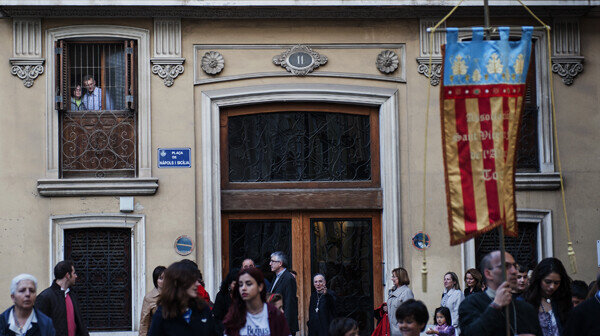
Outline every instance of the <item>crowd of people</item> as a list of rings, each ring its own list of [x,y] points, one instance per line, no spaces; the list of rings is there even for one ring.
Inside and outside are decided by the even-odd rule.
[[[453,272],[446,272],[443,281],[444,289],[439,306],[434,311],[431,327],[426,328],[430,318],[429,311],[423,302],[415,299],[411,290],[408,272],[400,267],[393,270],[391,276],[393,287],[389,290],[388,300],[374,312],[379,322],[372,336],[454,335],[508,335],[525,335],[548,336],[600,335],[600,325],[594,320],[600,316],[600,292],[597,285],[600,280],[600,274],[590,289],[583,281],[571,281],[561,261],[555,258],[545,258],[531,271],[516,263],[511,254],[505,253],[505,275],[500,251],[493,251],[481,260],[480,270],[468,269],[464,276],[465,290],[461,291],[458,276]],[[244,260],[240,269],[232,269],[223,281],[213,303],[204,287],[201,271],[193,261],[185,259],[167,267],[157,266],[152,275],[154,287],[144,298],[141,314],[139,336],[184,336],[191,335],[214,336],[292,336],[299,331],[296,277],[288,267],[287,257],[282,252],[273,252],[268,265],[276,275],[271,284],[251,259]],[[0,335],[55,336],[90,336],[81,314],[77,297],[72,289],[78,277],[73,262],[65,260],[58,263],[53,270],[55,278],[51,286],[37,295],[37,279],[29,274],[18,275],[11,282],[10,293],[14,304],[0,315]],[[360,331],[356,321],[336,315],[336,294],[328,288],[325,275],[318,273],[312,276],[313,291],[310,297],[307,330],[309,336],[358,336]]]

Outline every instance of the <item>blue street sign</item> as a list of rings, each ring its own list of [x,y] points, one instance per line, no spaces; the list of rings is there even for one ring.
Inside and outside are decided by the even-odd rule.
[[[158,168],[191,168],[191,148],[158,148]]]
[[[192,254],[191,253],[193,249],[193,242],[192,240],[189,236],[183,235],[177,238],[174,245],[176,253],[183,256],[188,256],[186,255]]]

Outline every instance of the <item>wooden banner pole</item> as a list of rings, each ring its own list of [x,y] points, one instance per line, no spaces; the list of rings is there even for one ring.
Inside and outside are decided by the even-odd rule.
[[[504,283],[507,278],[507,274],[505,253],[504,230],[504,226],[500,225],[498,228],[498,233],[501,257],[502,277]],[[484,6],[484,18],[485,36],[485,40],[490,40],[491,38],[490,34],[491,28],[490,22],[489,5],[488,0],[483,0]],[[510,336],[510,330],[509,309],[508,305],[504,309],[505,315],[505,321],[506,335]]]

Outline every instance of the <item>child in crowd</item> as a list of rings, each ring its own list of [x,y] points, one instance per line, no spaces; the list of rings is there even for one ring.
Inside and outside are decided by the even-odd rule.
[[[403,336],[419,336],[422,331],[424,331],[429,317],[427,309],[423,302],[413,299],[409,299],[400,305],[400,306],[396,311],[396,317],[400,331]]]
[[[359,336],[359,330],[358,325],[356,321],[350,318],[341,317],[333,319],[330,325],[329,330],[329,336]]]
[[[435,328],[431,328],[426,331],[427,334],[436,334],[442,336],[450,336],[455,335],[455,330],[453,326],[452,327],[452,322],[450,310],[446,307],[438,307],[435,311],[435,320],[437,324]]]

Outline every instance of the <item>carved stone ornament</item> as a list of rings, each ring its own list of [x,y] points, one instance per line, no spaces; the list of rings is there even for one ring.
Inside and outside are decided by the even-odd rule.
[[[296,76],[304,76],[313,71],[320,66],[326,64],[328,60],[326,56],[322,55],[317,52],[313,51],[310,47],[302,45],[296,45],[279,55],[273,57],[273,63],[282,67]]]
[[[440,83],[442,64],[442,59],[439,57],[433,57],[431,63],[432,67],[431,71],[431,75],[429,75],[429,57],[418,57],[417,60],[418,64],[419,64],[417,69],[418,73],[423,75],[429,78],[432,86],[436,86]]]
[[[381,52],[378,56],[376,61],[376,65],[379,71],[385,74],[389,74],[392,73],[398,69],[399,63],[398,55],[394,52],[390,50],[386,50]]]
[[[16,76],[22,80],[25,87],[29,88],[33,86],[35,79],[44,72],[44,59],[10,59],[11,69],[11,74]]]
[[[224,58],[219,52],[215,51],[209,51],[204,54],[201,60],[201,67],[205,73],[211,75],[215,75],[219,73],[223,70],[225,63]]]
[[[170,87],[174,84],[174,80],[181,74],[184,72],[184,68],[183,64],[185,60],[184,58],[151,58],[152,68],[152,73],[157,75],[163,80],[165,86]]]
[[[562,78],[564,85],[569,85],[573,84],[574,80],[583,70],[583,66],[582,61],[583,57],[577,57],[579,58],[572,57],[574,58],[553,58],[552,63],[552,71],[558,74]]]

